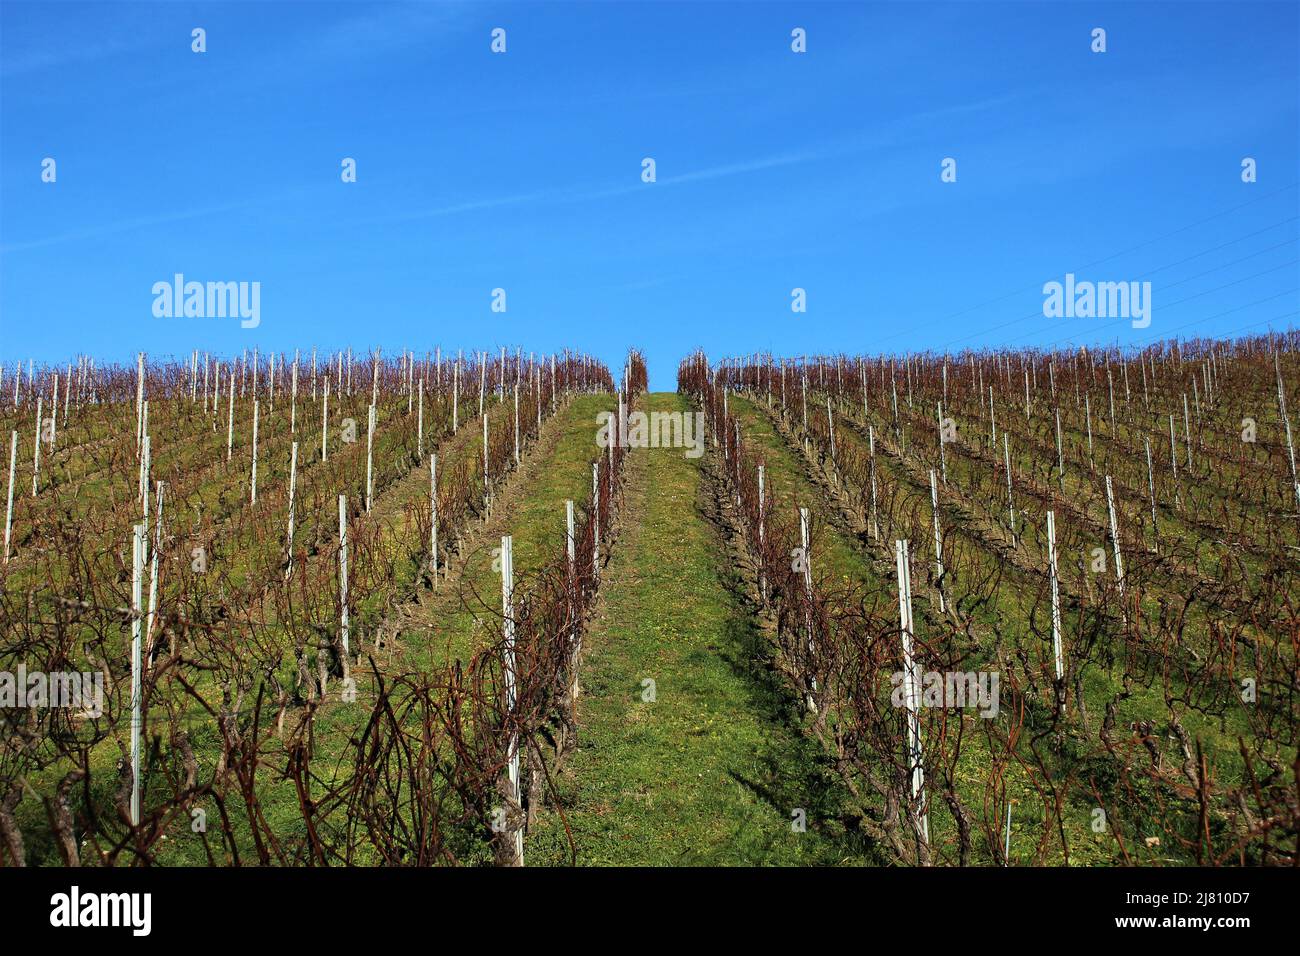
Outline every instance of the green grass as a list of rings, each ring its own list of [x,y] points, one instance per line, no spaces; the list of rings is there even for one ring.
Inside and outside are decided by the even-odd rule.
[[[1093,833],[1089,816],[1097,801],[1088,783],[1095,776],[1105,792],[1117,770],[1112,759],[1097,753],[1087,756],[1071,750],[1052,754],[1048,762],[1058,785],[1078,773],[1067,790],[1063,826],[1069,839],[1071,864],[1088,865],[1122,862],[1114,837]],[[1181,816],[1162,814],[1149,785],[1138,776],[1136,790],[1108,804],[1108,812],[1123,811],[1112,823],[1123,830],[1135,860],[1191,862],[1172,846],[1171,833],[1183,835],[1188,821]],[[1004,577],[997,586],[995,601],[971,614],[982,649],[996,632],[1011,644],[1042,652],[1026,625],[1036,589],[1024,573],[1014,567],[1004,566]],[[803,496],[814,511],[826,506],[814,488],[811,494],[801,475],[785,478],[786,467],[799,453],[782,443],[759,404],[731,395],[731,409],[743,422],[746,439],[765,453],[777,498],[783,483]],[[1242,772],[1234,734],[1248,732],[1243,716],[1230,714],[1226,721],[1185,708],[1180,714],[1187,732],[1204,744],[1214,772],[1221,778],[1239,780]],[[1011,767],[1006,774],[1008,794],[1019,801],[1013,813],[1011,855],[1013,862],[1034,855],[1049,810],[1021,767]],[[958,790],[970,811],[976,808],[986,783],[987,749],[977,734],[966,742],[957,776]],[[1116,709],[1123,726],[1138,720],[1159,721],[1171,712],[1157,688],[1138,687]],[[1116,675],[1093,665],[1084,676],[1084,694],[1094,721],[1104,712],[1105,704],[1120,690]],[[882,486],[895,481],[927,498],[922,469],[882,452],[878,457]],[[942,807],[931,801],[931,838],[938,847],[951,837],[951,818]],[[965,539],[977,561],[999,565],[1001,559],[965,530],[963,520],[957,524],[953,540]],[[841,449],[855,444],[865,456],[865,437],[850,427],[838,427],[836,433]],[[1140,838],[1151,834],[1165,838],[1163,850],[1147,852]],[[974,859],[987,860],[991,850],[977,841]],[[912,539],[924,542],[929,529],[913,529]],[[1026,714],[1032,732],[1035,716],[1032,709]],[[1065,638],[1068,643],[1071,617],[1067,616]],[[960,582],[952,587],[955,597],[962,593]],[[957,459],[950,453],[949,468],[953,470]],[[927,623],[923,614],[920,619],[923,634]],[[834,546],[823,551],[833,557]],[[899,526],[898,537],[908,533]],[[946,526],[953,516],[945,514]]]
[[[501,587],[499,568],[494,568],[494,549],[499,548],[501,535],[512,535],[516,588],[527,589],[529,575],[542,567],[564,547],[566,498],[579,507],[591,489],[591,460],[602,450],[596,445],[597,412],[615,409],[615,397],[609,393],[578,396],[543,425],[542,436],[505,492],[493,501],[491,515],[462,559],[452,559],[459,575],[435,592],[425,592],[420,603],[404,610],[402,643],[419,658],[436,661],[446,655],[468,661],[485,637],[484,625],[500,615]]]
[[[581,499],[590,489],[590,459],[595,453],[596,411],[614,407],[613,395],[578,395],[544,422],[541,440],[526,450],[522,468],[512,473],[499,495],[481,539],[487,544],[505,528],[515,534],[517,578],[549,555],[548,547],[563,545],[564,498]],[[438,618],[436,636],[403,633],[396,643],[404,658],[390,662],[385,654],[376,655],[382,671],[431,662],[425,648],[445,648],[449,640],[467,657],[473,650],[475,609],[459,601],[461,582],[473,575],[472,585],[489,598],[500,595],[499,575],[491,570],[490,550],[472,551],[464,568],[443,583],[441,592],[425,592],[446,617]],[[332,683],[327,702],[317,711],[313,726],[314,771],[333,781],[350,772],[350,740],[360,732],[374,701],[373,679],[364,654],[352,672],[357,681],[357,701],[350,704],[338,702],[338,682]],[[428,463],[415,467],[376,496],[372,513],[362,519],[384,528],[383,547],[397,554],[409,548],[415,531],[407,505],[415,501],[422,508],[428,492]],[[277,771],[284,758],[273,738],[258,776],[256,791],[261,810],[277,839],[290,846],[305,840],[306,833],[293,783]],[[44,822],[44,808],[35,801],[23,801],[17,815],[28,842],[28,863],[57,864],[57,853]],[[179,818],[157,850],[162,865],[206,865],[201,839],[191,832],[188,819]],[[108,740],[91,754],[96,801],[102,811],[110,804],[116,778],[117,747]],[[453,467],[462,457],[482,455],[477,418],[439,446],[441,467]],[[197,714],[191,740],[203,779],[209,778],[221,745],[215,726]],[[242,862],[256,864],[257,860],[243,810],[231,814]],[[381,605],[384,592],[372,602],[362,595],[353,619],[355,637],[368,651],[371,629],[366,604]],[[219,848],[218,823],[213,800],[198,802],[206,812],[218,864],[230,861]],[[60,766],[33,776],[38,792],[52,792],[55,780],[68,768]],[[417,569],[398,562],[404,585]],[[263,715],[264,725],[274,717],[275,706],[269,704]],[[505,412],[489,415],[495,428]],[[291,710],[286,725],[291,727],[298,716]],[[146,766],[146,807],[150,774]],[[358,864],[375,862],[361,856]]]
[[[835,820],[842,795],[812,743],[797,726],[797,708],[764,665],[765,644],[749,611],[732,592],[725,546],[705,516],[700,460],[688,460],[680,449],[642,449],[629,457],[623,528],[602,579],[602,603],[585,638],[577,749],[557,781],[562,809],[575,840],[577,863],[614,865],[823,864],[866,862],[862,846]],[[524,856],[528,864],[562,864],[572,859],[561,814],[552,808],[529,834]],[[646,399],[647,410],[689,410],[685,397],[657,393]],[[807,832],[794,832],[791,816],[797,808],[806,811]],[[655,701],[644,701],[645,680],[654,680]]]
[[[872,567],[870,560],[854,542],[821,518],[826,514],[825,496],[807,477],[799,461],[769,420],[750,400],[733,394],[729,398],[730,410],[742,423],[742,435],[750,450],[758,455],[765,467],[765,480],[773,514],[798,525],[798,508],[807,507],[814,525],[809,551],[813,576],[834,586],[864,582],[880,587],[889,587],[889,580]]]
[[[713,502],[703,463],[673,449],[643,449],[630,454],[621,527],[602,577],[600,601],[584,642],[577,748],[556,778],[558,806],[546,807],[527,836],[526,863],[612,865],[822,865],[883,863],[849,823],[851,801],[818,743],[803,732],[803,709],[770,665],[773,648],[743,596],[722,535],[709,518]],[[358,608],[354,628],[373,619],[402,625],[386,669],[416,668],[472,655],[486,635],[482,625],[499,612],[500,578],[491,561],[501,533],[514,535],[517,585],[563,548],[564,499],[583,500],[590,491],[597,412],[614,407],[611,395],[581,395],[559,410],[504,489],[446,583],[393,613],[385,600],[399,585],[418,587],[421,566],[414,556],[397,563],[388,587]],[[812,550],[814,574],[833,586],[850,584],[893,595],[888,543],[858,541],[824,518],[832,506],[760,404],[732,395],[731,408],[742,420],[745,441],[764,458],[774,510],[795,521],[800,504],[820,517]],[[1091,796],[1079,787],[1092,774],[1107,793],[1117,769],[1108,758],[1071,751],[1048,758],[1052,770],[1086,758],[1089,765],[1064,798],[1072,863],[1118,863],[1113,837],[1090,833]],[[411,508],[423,508],[428,484],[427,457],[380,491],[369,521],[382,528],[381,548],[405,554],[416,531]],[[364,665],[358,669],[360,706],[322,706],[315,723],[316,769],[323,774],[347,774],[348,741],[367,714],[373,690]],[[273,741],[258,779],[258,799],[277,838],[292,844],[304,836],[292,785],[275,771],[282,756]],[[1043,802],[1022,768],[1006,770],[1008,794],[1019,799],[1013,811],[1012,860],[1031,859],[1044,828]],[[1004,628],[1017,645],[1030,639],[1023,626],[1032,595],[1023,575],[1011,570],[994,603],[976,618],[981,629]],[[1240,777],[1233,748],[1237,726],[1193,713],[1184,714],[1187,729],[1206,743],[1212,771],[1233,781]],[[987,787],[987,747],[974,736],[963,751],[956,789],[974,812]],[[40,804],[26,799],[18,810],[32,863],[56,862]],[[1134,859],[1145,860],[1140,837],[1163,829],[1145,789],[1122,824]],[[207,860],[183,817],[173,827],[159,863],[202,864]],[[95,804],[107,808],[115,785],[116,748],[108,742],[92,754]],[[1141,717],[1157,723],[1170,709],[1155,691],[1140,689],[1118,709],[1121,727]],[[481,453],[473,420],[440,448],[440,469]],[[1093,667],[1084,690],[1094,722],[1115,688],[1114,675]],[[880,478],[914,487],[924,497],[923,473],[882,452]],[[197,731],[194,744],[205,778],[218,747],[214,728]],[[932,834],[936,846],[952,846],[952,821],[945,808],[933,803]],[[641,400],[644,410],[692,410],[684,396],[657,393]],[[241,812],[234,825],[244,862],[256,862]],[[842,449],[866,440],[847,426],[836,433]],[[53,772],[32,776],[40,792],[52,792]],[[991,851],[977,834],[973,860],[987,862]],[[981,465],[950,453],[952,472]],[[802,809],[807,832],[797,832],[790,820]],[[121,476],[102,476],[108,494]],[[645,699],[646,681],[654,681],[655,700]],[[208,800],[209,826],[220,826]]]

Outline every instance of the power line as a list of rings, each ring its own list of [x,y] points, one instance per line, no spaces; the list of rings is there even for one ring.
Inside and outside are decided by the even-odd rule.
[[[1249,260],[1257,256],[1296,242],[1300,239],[1300,237],[1294,237],[1233,261],[1225,263],[1208,270],[1163,286],[1162,288],[1166,290],[1182,284]]]
[[[1167,337],[1169,333],[1196,325],[1256,306],[1293,293],[1300,292],[1300,287],[1292,287],[1281,292],[1205,317],[1183,325],[1167,329],[1163,328],[1157,333],[1152,336],[1152,341]],[[1073,345],[1079,340],[1079,336],[1071,336],[1048,344],[1045,348],[1058,348],[1063,344]],[[1109,328],[1130,321],[1126,318],[1122,318],[1116,321],[1094,327],[1098,329]]]
[[[1283,225],[1296,221],[1300,216],[1292,216],[1256,231],[1148,271],[1138,274],[1137,279],[1143,279],[1172,267],[1183,264],[1194,259],[1264,233]],[[943,350],[955,345],[982,337],[990,332],[1002,330],[1029,320],[1042,317],[1041,309],[1008,321],[946,342],[938,349]],[[1295,241],[1294,239],[1289,239],[1282,243],[1257,251],[1225,265],[1216,267],[1198,275],[1172,283],[1171,287],[1211,273],[1229,265],[1240,263]]]
[[[1187,225],[1145,241],[1127,249],[1079,266],[1076,271],[1080,271],[1132,252],[1230,214],[1296,187],[1297,183],[1293,183]],[[940,318],[937,321],[947,321],[983,307],[1041,287],[1042,283],[1028,289],[1020,289]]]
[[[1270,269],[1244,277],[1211,289],[1205,290],[1169,304],[1162,306],[1162,308],[1170,308],[1184,303],[1216,291],[1220,291],[1248,280],[1270,274],[1288,266],[1300,263],[1300,259],[1293,259],[1288,262],[1283,263]]]

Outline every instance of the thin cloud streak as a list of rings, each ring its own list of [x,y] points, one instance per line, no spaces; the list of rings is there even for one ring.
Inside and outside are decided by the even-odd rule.
[[[780,154],[746,162],[733,163],[680,174],[659,179],[654,185],[661,187],[708,181],[823,160],[879,148],[897,139],[903,125],[911,119],[906,119],[894,124],[898,129],[875,136],[871,142],[842,142],[813,151]],[[463,202],[439,207],[364,220],[368,225],[422,221],[487,209],[532,204],[558,204],[597,201],[628,195],[643,189],[647,184],[638,184],[594,190],[550,190]],[[933,111],[935,116],[979,113],[999,109],[1021,97],[1017,94],[1005,94]]]
[[[269,202],[287,198],[290,194],[269,199],[252,199],[192,209],[174,213],[157,215],[121,221],[41,238],[0,245],[0,255],[64,243],[93,239],[158,225],[162,225],[226,213],[240,209],[263,205]]]
[[[596,190],[550,190],[471,201],[407,213],[364,220],[368,223],[394,223],[426,220],[486,209],[531,204],[558,204],[595,201],[629,195],[652,185],[660,187],[686,184],[740,175],[822,159],[825,154],[815,153],[798,153],[781,155],[743,163],[729,164],[663,178],[652,184],[638,183],[634,185],[612,187]]]

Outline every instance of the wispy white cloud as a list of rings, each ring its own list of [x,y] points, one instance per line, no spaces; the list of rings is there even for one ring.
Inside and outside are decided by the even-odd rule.
[[[529,205],[550,205],[598,201],[632,194],[647,189],[646,185],[639,182],[633,184],[595,189],[557,189],[487,198],[404,212],[365,220],[369,223],[392,223],[433,219],[493,208]],[[770,169],[813,161],[825,155],[814,152],[784,154],[697,170],[658,179],[654,187],[661,188],[748,174]]]
[[[269,202],[288,197],[281,197],[247,199],[168,213],[126,219],[43,237],[0,244],[0,254],[4,254],[129,232],[133,230],[226,214],[237,210],[264,206]]]
[[[306,20],[307,27],[280,37],[250,60],[231,67],[228,79],[262,83],[264,74],[273,71],[281,80],[287,72],[302,71],[310,74],[315,65],[323,69],[343,61],[381,58],[415,46],[427,49],[432,38],[446,38],[465,29],[480,16],[472,3],[428,3],[334,4],[327,7],[330,15]],[[16,40],[12,28],[0,56],[0,76],[7,78],[52,71],[117,56],[153,56],[175,46],[177,38],[161,27],[156,19],[144,15],[128,21],[119,16],[105,22],[69,22],[68,29]],[[161,87],[175,84],[176,78],[158,79],[155,85]],[[188,49],[188,26],[181,40]]]
[[[51,38],[48,45],[19,49],[6,48],[0,64],[0,77],[9,78],[56,69],[63,69],[81,63],[139,52],[153,45],[152,39],[138,35],[130,36],[102,36],[92,39],[62,37]]]
[[[451,31],[465,28],[477,15],[471,3],[416,3],[399,5],[383,4],[365,8],[366,12],[337,19],[305,31],[297,36],[288,49],[280,51],[292,57],[315,58],[331,61],[364,57],[371,58],[408,47],[427,45],[430,36],[445,36]]]
[[[829,154],[812,151],[776,155],[748,161],[733,163],[667,177],[658,181],[660,185],[670,185],[717,179],[782,167],[801,164],[823,158]]]
[[[907,116],[884,128],[873,130],[867,137],[857,134],[822,143],[812,149],[783,153],[720,165],[659,178],[655,186],[661,188],[747,175],[773,169],[801,165],[888,147],[896,147],[908,140],[904,129],[920,120],[979,114],[998,110],[1023,97],[1018,94],[1004,94],[941,108],[933,111]],[[639,182],[628,185],[595,189],[554,189],[472,200],[423,209],[411,210],[364,220],[368,223],[393,223],[434,219],[487,209],[529,205],[548,205],[600,201],[643,191],[646,187]]]

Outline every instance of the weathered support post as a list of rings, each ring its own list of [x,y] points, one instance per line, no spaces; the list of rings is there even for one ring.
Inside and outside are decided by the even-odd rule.
[[[1115,562],[1117,587],[1122,601],[1124,597],[1124,572],[1114,496],[1111,475],[1105,475],[1105,481],[1110,528]]]
[[[901,440],[901,427],[898,409],[897,384],[893,372],[893,363],[891,359],[891,396],[893,421],[896,439]]]
[[[1058,456],[1058,480],[1061,491],[1064,493],[1064,474],[1062,438],[1059,405],[1055,410],[1056,441]]]
[[[344,659],[342,663],[343,673],[347,673],[350,650],[350,627],[348,603],[348,549],[347,526],[347,495],[340,494],[338,500],[339,536],[340,614],[341,640]]]
[[[906,743],[911,791],[910,817],[917,835],[919,847],[918,858],[928,864],[928,811],[925,800],[923,758],[920,730],[919,708],[921,703],[920,682],[914,655],[914,639],[909,547],[908,540],[897,540],[896,545],[896,563],[898,580],[903,658],[903,678],[906,710]]]
[[[480,360],[480,381],[479,404],[479,414],[482,415],[484,410],[484,405],[486,382],[486,375],[487,361],[485,352],[480,352],[479,356]]]
[[[566,499],[566,545],[567,567],[572,580],[576,572],[575,525],[575,511],[573,499]]]
[[[1016,517],[1014,505],[1012,475],[1009,454],[1009,440],[1008,433],[1004,430],[1003,434],[1004,454],[1004,466],[1006,473],[1006,480],[1008,496],[1010,529],[1014,545],[1016,538]]]
[[[1174,479],[1176,484],[1178,479],[1178,472],[1176,442],[1174,420],[1174,414],[1169,414],[1171,467]]]
[[[807,377],[805,369],[801,369],[801,374],[800,378],[802,391],[802,421],[805,434],[808,428],[807,411]],[[725,399],[725,391],[724,393],[724,401]]]
[[[992,385],[988,386],[990,421],[990,447],[995,449],[997,436],[994,404],[994,394]]]
[[[503,650],[507,721],[511,721],[516,702],[517,691],[515,649],[515,632],[513,614],[513,571],[512,536],[506,535],[501,538],[500,562],[502,579],[503,621],[504,643]],[[512,837],[513,858],[505,861],[507,865],[523,866],[523,820],[518,731],[512,728],[508,745],[508,794],[514,804],[508,822]]]
[[[140,825],[141,807],[141,771],[140,766],[142,723],[142,635],[143,613],[143,572],[146,532],[144,524],[138,524],[134,526],[132,591],[131,710],[130,741],[131,776],[130,821],[133,827]]]
[[[944,592],[944,568],[942,556],[942,537],[940,523],[937,484],[935,471],[931,468],[929,473],[931,490],[933,521],[934,544],[936,568],[936,582],[939,598],[939,609],[941,613],[946,613],[946,602]]]
[[[1290,422],[1286,404],[1285,390],[1281,373],[1277,350],[1274,350],[1275,371],[1277,379],[1277,392],[1279,413],[1283,423],[1287,450],[1297,507],[1300,508],[1300,476],[1297,472],[1297,463]],[[18,370],[21,374],[21,362]]]
[[[325,399],[321,403],[321,462],[328,462],[329,458],[329,376],[325,375]]]
[[[1148,477],[1148,483],[1150,510],[1152,525],[1153,548],[1158,554],[1159,550],[1159,538],[1156,501],[1154,488],[1153,465],[1150,438],[1144,438]]]
[[[252,432],[251,480],[250,490],[251,496],[251,503],[256,503],[257,485],[258,443],[259,415],[259,400],[255,399]]]
[[[576,602],[578,590],[576,556],[576,540],[575,505],[573,499],[566,499],[565,505],[566,523],[566,541],[567,569],[570,589]],[[570,640],[569,701],[571,708],[579,693],[578,676],[578,662],[581,651],[581,630],[575,625]]]
[[[43,409],[43,396],[38,395],[34,441],[33,473],[32,494],[33,498],[37,495],[39,484],[39,472],[41,437],[41,424]]]
[[[156,484],[156,513],[154,521],[153,543],[150,561],[151,566],[147,616],[145,631],[145,656],[151,663],[153,642],[152,634],[159,596],[159,553],[162,544],[163,496],[164,483],[159,480]]]
[[[373,486],[373,439],[377,416],[376,407],[372,402],[368,409],[367,451],[365,507],[366,514],[371,511]]]
[[[151,437],[146,430],[143,440],[143,453],[141,461],[141,469],[140,480],[142,491],[142,509],[143,521],[147,534],[149,523],[149,496],[148,492],[151,469]]]
[[[377,407],[378,397],[378,382],[380,367],[380,350],[376,349],[372,356],[372,400],[370,404]]]
[[[437,477],[437,454],[431,454],[430,459],[431,544],[431,562],[430,566],[435,587],[438,583],[438,522]]]
[[[876,459],[874,441],[874,426],[868,426],[869,448],[870,482],[871,531],[873,539],[879,538],[880,532],[878,516],[877,499]]]
[[[807,607],[806,620],[806,637],[809,654],[810,688],[806,701],[808,710],[815,713],[817,709],[814,695],[817,689],[817,683],[814,671],[816,662],[813,635],[813,594],[810,553],[809,510],[805,507],[799,507],[802,567],[802,576]]]
[[[484,485],[484,497],[485,509],[489,507],[490,499],[489,456],[489,427],[486,412],[482,416],[483,473]]]
[[[946,456],[943,417],[943,403],[941,400],[936,407],[937,433],[940,458],[942,480],[946,484],[947,479],[946,472]]]
[[[10,459],[4,544],[4,563],[9,563],[15,478],[18,442],[18,432],[15,428],[11,434],[11,452]]]
[[[1050,588],[1052,607],[1052,632],[1055,674],[1055,678],[1059,685],[1063,678],[1063,662],[1061,642],[1061,618],[1059,594],[1058,559],[1057,555],[1054,511],[1048,510],[1046,514]]]
[[[593,576],[598,582],[600,569],[600,526],[599,522],[600,504],[599,469],[599,461],[592,462],[592,479],[593,487],[592,500],[593,558]]]
[[[143,436],[144,370],[145,353],[141,352],[138,354],[137,377],[137,456],[140,452],[140,446]]]
[[[295,519],[296,470],[298,455],[298,441],[293,441],[291,447],[291,454],[286,547],[287,559],[285,577],[287,581],[292,574],[293,568],[293,543]]]
[[[861,387],[863,410],[863,421],[868,420],[869,416],[866,374],[866,361],[864,358],[860,364]],[[769,406],[771,403],[770,399],[771,391],[771,376],[769,367]],[[946,399],[946,373],[945,375],[945,401]]]
[[[147,399],[144,404],[143,415],[143,429],[140,480],[140,485],[138,491],[138,496],[143,503],[144,509],[147,514],[149,484],[148,480],[150,451],[149,403]]]

